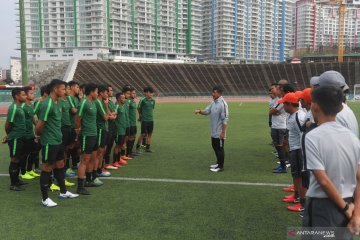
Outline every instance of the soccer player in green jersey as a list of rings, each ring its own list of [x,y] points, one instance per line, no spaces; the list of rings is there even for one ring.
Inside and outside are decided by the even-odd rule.
[[[82,152],[80,164],[78,168],[78,184],[77,193],[85,195],[89,195],[90,194],[88,190],[86,190],[84,186],[89,187],[96,185],[92,180],[93,165],[97,156],[97,151],[98,147],[97,142],[97,126],[96,121],[97,109],[95,103],[98,96],[98,87],[94,84],[91,83],[86,85],[84,89],[85,97],[81,103],[76,121],[76,128],[75,130],[78,136],[81,131],[81,136],[79,139],[81,142],[81,150]],[[84,184],[84,178],[86,175],[86,181]]]
[[[49,94],[49,89],[48,85],[47,85],[40,87],[41,98],[38,99],[34,101],[34,114],[36,115],[37,119],[39,119],[41,106],[42,102],[46,99]]]
[[[102,168],[104,154],[105,154],[108,137],[109,129],[108,120],[110,115],[110,111],[108,107],[108,101],[109,103],[108,94],[108,90],[107,86],[100,85],[98,89],[98,97],[95,101],[95,105],[97,109],[97,115],[96,119],[97,127],[97,137],[98,135],[97,143],[98,147],[97,154],[97,159],[95,159],[95,163],[93,171],[93,180],[95,184],[100,182],[102,186],[101,180],[96,176],[105,177],[111,176],[111,173]]]
[[[21,164],[21,179],[32,179],[41,176],[33,170],[33,165],[36,161],[39,165],[39,155],[40,147],[38,143],[38,139],[35,139],[34,129],[34,125],[36,125],[36,121],[34,117],[34,109],[32,103],[35,97],[34,91],[33,91],[32,87],[28,86],[23,88],[26,95],[26,100],[21,106],[24,111],[25,115],[26,130],[24,146],[25,146],[25,160]]]
[[[10,186],[10,190],[16,191],[20,191],[25,190],[20,186],[23,183],[19,180],[20,164],[22,160],[23,162],[25,157],[24,144],[24,139],[26,131],[25,119],[25,115],[24,111],[21,107],[21,104],[26,101],[26,95],[23,88],[16,88],[12,90],[12,96],[14,100],[13,105],[12,103],[8,109],[7,118],[5,125],[5,131],[7,135],[6,140],[8,144],[9,148],[11,161],[10,160],[9,171],[11,185]]]
[[[107,144],[106,151],[104,158],[105,162],[105,169],[115,170],[119,168],[118,167],[113,165],[114,164],[110,164],[110,156],[113,146],[114,140],[115,142],[116,131],[116,127],[115,122],[116,116],[115,105],[112,99],[113,95],[113,89],[109,84],[108,89],[108,99],[109,97],[108,106],[109,110],[111,114],[110,115],[108,121],[109,128]]]
[[[41,110],[42,109],[42,105],[49,95],[50,95],[49,84],[47,85],[45,85],[40,88],[41,98],[36,100],[34,103],[34,113],[39,121],[40,118]],[[50,190],[53,191],[60,191],[60,187],[53,183],[53,177],[51,177],[50,180]],[[40,150],[41,148],[41,143],[40,145]],[[41,173],[41,170],[38,172]],[[36,168],[36,163],[35,166]]]
[[[75,130],[75,121],[78,110],[80,106],[79,98],[77,97],[79,93],[79,83],[75,81],[70,81],[69,83],[70,91],[67,97],[68,102],[70,103],[70,108],[69,113],[70,111],[71,130],[69,139],[70,143],[69,148],[69,153],[71,157],[72,161],[72,166],[70,169],[70,165],[69,160],[66,167],[67,168],[66,173],[67,176],[74,176],[77,174],[72,170],[77,168],[77,165],[80,159],[79,158],[80,143],[81,142],[77,141],[77,136]]]
[[[79,84],[79,91],[77,95],[77,96],[79,100],[80,103],[84,98],[86,98],[85,88],[85,84],[81,84],[80,86]]]
[[[64,146],[64,159],[65,163],[64,172],[66,176],[67,165],[68,166],[69,166],[68,151],[69,153],[70,146],[72,143],[70,139],[71,135],[71,129],[70,108],[70,104],[67,98],[67,97],[70,93],[70,87],[68,83],[65,83],[65,95],[59,99],[59,103],[61,107],[62,111],[61,126],[62,138],[62,142]],[[70,182],[65,179],[65,185],[69,187],[74,185],[76,184]]]
[[[124,107],[125,111],[125,119],[126,125],[125,140],[124,138],[126,149],[126,154],[123,156],[121,158],[126,161],[126,160],[130,160],[133,158],[129,157],[129,140],[128,142],[130,135],[130,125],[129,114],[130,98],[131,87],[128,85],[127,85],[123,87],[122,91],[126,99]]]
[[[36,146],[36,150],[31,153],[28,165],[28,170],[33,169],[36,174],[40,174],[41,172],[39,161],[39,154],[41,149],[40,140],[39,136],[35,136],[34,142]],[[33,100],[34,102],[32,107],[33,109],[33,124],[36,126],[38,118],[39,111],[36,109],[40,107],[42,101],[48,96],[47,85],[40,87],[40,93],[42,97],[39,99]],[[35,92],[32,88],[34,99],[35,97]]]
[[[139,138],[136,146],[137,152],[140,152],[140,144],[141,144],[144,137],[147,136],[146,148],[146,152],[152,153],[150,146],[152,142],[152,135],[154,126],[153,115],[153,111],[155,107],[155,101],[153,98],[153,92],[154,92],[152,87],[145,87],[144,90],[145,97],[143,97],[140,101],[138,105],[139,118],[141,119],[141,134]]]
[[[39,121],[37,122],[36,129],[36,134],[41,137],[42,154],[43,160],[42,170],[40,178],[40,185],[42,196],[42,204],[47,207],[54,207],[58,205],[48,197],[48,192],[51,176],[52,170],[60,188],[60,198],[75,198],[79,196],[78,194],[74,194],[68,191],[67,190],[65,184],[65,177],[63,169],[64,167],[64,147],[62,143],[61,123],[62,113],[61,105],[59,103],[59,99],[65,95],[65,83],[57,78],[51,81],[49,86],[50,94],[42,103]]]
[[[128,154],[130,157],[138,155],[135,153],[133,153],[133,149],[137,132],[136,120],[137,114],[137,108],[135,100],[136,98],[136,92],[134,88],[132,86],[130,89],[129,108],[129,120],[130,128],[129,137],[127,145],[128,145],[127,150],[128,150]]]
[[[40,89],[41,98],[34,101],[34,113],[36,116],[38,121],[40,118],[40,114],[42,106],[42,105],[45,100],[50,94],[50,84],[43,86]],[[55,191],[60,191],[60,188],[54,183],[53,182],[53,177],[51,177],[50,180],[50,189],[52,192]],[[41,169],[39,169],[39,163],[37,162],[35,162],[35,168],[38,169],[37,173],[41,173]],[[41,150],[41,144],[39,143],[40,147],[39,147]],[[36,137],[39,138],[39,137],[40,136]],[[39,142],[39,140],[37,141]]]
[[[120,167],[122,165],[126,165],[127,163],[123,158],[125,155],[126,144],[125,140],[127,124],[126,119],[126,98],[124,93],[117,93],[116,97],[118,101],[116,105],[116,109],[117,115],[115,122],[117,131],[116,134],[115,140],[116,144],[114,151],[114,155],[113,159],[114,163],[114,166]]]

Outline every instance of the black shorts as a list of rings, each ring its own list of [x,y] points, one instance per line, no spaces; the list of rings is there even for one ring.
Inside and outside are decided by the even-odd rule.
[[[20,160],[25,154],[24,142],[25,142],[23,138],[19,138],[17,139],[7,140],[7,141],[9,148],[10,156],[11,158],[15,158]]]
[[[64,146],[67,146],[71,144],[70,138],[71,136],[71,127],[69,126],[63,126],[61,127],[62,137],[62,142]]]
[[[125,142],[125,135],[117,135],[115,138],[116,145],[118,146],[122,146]]]
[[[141,124],[141,134],[152,134],[154,126],[154,122],[152,121],[142,121]]]
[[[108,146],[111,145],[112,147],[113,142],[115,139],[117,133],[115,132],[117,131],[115,123],[112,121],[110,121],[109,124],[109,130],[107,138],[108,136]]]
[[[26,152],[24,152],[26,156],[33,152],[39,152],[41,148],[41,145],[39,143],[35,142],[35,138],[31,138],[29,139],[24,139],[24,151]]]
[[[274,145],[276,146],[283,145],[285,136],[286,136],[287,130],[285,129],[276,129],[272,128],[271,131],[271,135],[273,142]]]
[[[76,133],[75,128],[71,128],[69,138],[69,144],[73,144],[75,142],[77,137],[76,138]]]
[[[137,133],[137,126],[131,126],[130,129],[130,136],[135,136]]]
[[[102,129],[98,129],[97,144],[98,147],[101,148],[105,148],[103,147],[107,146],[108,140],[108,135],[109,135],[108,131],[106,131]]]
[[[41,151],[42,153],[42,162],[45,163],[53,164],[57,162],[57,161],[64,160],[64,145],[62,144],[56,145],[52,145],[46,144],[48,145],[42,145]]]
[[[130,127],[127,127],[125,132],[125,136],[129,136],[130,134]]]
[[[290,151],[289,154],[289,161],[291,165],[291,173],[293,177],[300,177],[302,172],[303,160],[302,153],[301,149],[295,149],[297,150]]]
[[[82,136],[81,139],[81,149],[82,153],[88,154],[92,154],[92,152],[97,150],[98,149],[97,140],[97,136]]]
[[[302,186],[307,189],[309,188],[310,180],[310,173],[307,169],[307,171],[302,171],[301,175],[302,179]]]

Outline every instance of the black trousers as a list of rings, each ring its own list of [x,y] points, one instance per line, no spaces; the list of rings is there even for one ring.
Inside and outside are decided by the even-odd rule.
[[[351,233],[346,227],[349,221],[345,215],[329,198],[307,198],[306,203],[302,226],[310,229],[319,231],[327,228],[326,230],[333,230],[335,234],[335,239],[352,239]],[[349,202],[347,203],[353,202],[353,198],[345,198],[344,201]],[[310,236],[307,238],[301,238],[304,239],[321,239],[314,236]]]
[[[222,140],[219,138],[212,138],[212,146],[214,150],[217,160],[218,167],[222,169],[224,166],[224,159],[225,155],[224,148],[224,140]]]

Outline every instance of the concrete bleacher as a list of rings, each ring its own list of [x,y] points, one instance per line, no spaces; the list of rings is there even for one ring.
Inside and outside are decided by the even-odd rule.
[[[66,62],[59,64],[39,73],[29,76],[29,82],[34,84],[38,86],[42,86],[47,84],[53,79],[63,79],[66,73],[69,66],[69,62]]]
[[[287,79],[299,89],[306,88],[309,84],[309,79],[315,75],[319,75],[325,71],[330,70],[335,70],[341,72],[344,76],[351,89],[356,84],[360,84],[360,79],[359,62],[329,63],[275,64],[256,64],[252,65],[228,64],[166,64],[110,62],[102,61],[79,61],[73,77],[81,83],[87,83],[91,82],[99,84],[105,83],[113,86],[116,91],[120,90],[122,86],[129,84],[135,87],[140,93],[145,86],[150,86],[154,88],[156,93],[161,96],[204,96],[208,95],[214,85],[220,85],[224,86],[226,95],[237,96],[251,96],[266,95],[268,88],[272,83],[282,79]]]

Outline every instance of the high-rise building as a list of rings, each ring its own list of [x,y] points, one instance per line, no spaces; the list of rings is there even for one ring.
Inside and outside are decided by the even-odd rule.
[[[293,35],[295,2],[291,0],[25,0],[25,27],[27,47],[30,60],[43,61],[65,61],[73,58],[80,59],[106,59],[111,58],[115,60],[128,59],[158,59],[162,60],[193,59],[200,57],[205,60],[220,60],[240,62],[272,62],[283,61],[293,47],[294,39]]]
[[[295,33],[294,37],[295,41],[294,49],[302,48],[306,48],[313,47],[316,43],[315,35],[316,36],[315,30],[316,20],[316,5],[314,0],[300,0],[296,1],[295,12]]]
[[[21,61],[19,57],[11,57],[10,60],[10,77],[13,81],[17,83],[21,81],[21,75],[22,77],[21,70]]]
[[[0,68],[0,80],[3,81],[1,80],[6,80],[7,78],[7,73],[9,70],[4,69]]]
[[[293,13],[295,5],[293,1],[283,0],[203,0],[203,56],[205,60],[229,60],[245,62],[264,62],[283,61],[286,56],[292,48],[293,40]]]
[[[339,10],[337,4],[331,4],[331,2],[324,4],[324,1],[304,0],[300,0],[296,2],[296,12],[295,17],[296,21],[295,34],[295,49],[316,49],[322,47],[336,47],[338,43],[339,23]],[[346,4],[346,9],[344,25],[344,45],[351,48],[358,46],[359,42],[360,31],[359,27],[360,23],[360,14],[358,5]]]
[[[201,1],[197,0],[193,1],[183,0],[120,0],[116,1],[111,1],[111,18],[109,27],[110,45],[112,51],[119,55],[141,57],[153,57],[156,55],[161,58],[165,57],[165,54],[173,54],[172,57],[178,55],[199,55],[201,48]]]
[[[97,59],[112,56],[116,58],[127,57],[173,59],[184,57],[195,57],[201,53],[201,0],[25,0],[26,37],[28,52],[32,59],[41,60],[64,60],[72,58],[83,59]]]

